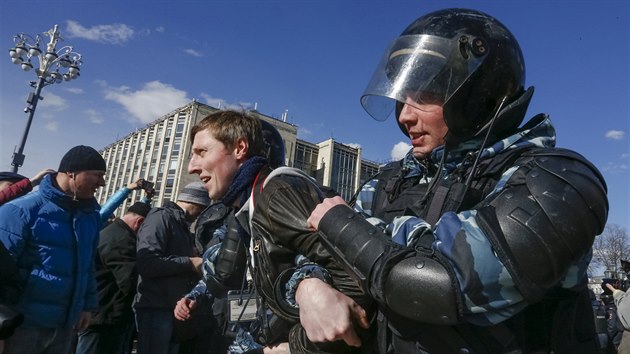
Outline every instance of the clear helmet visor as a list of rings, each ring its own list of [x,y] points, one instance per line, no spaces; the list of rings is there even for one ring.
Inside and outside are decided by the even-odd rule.
[[[450,39],[429,35],[406,35],[397,38],[386,51],[361,98],[361,103],[364,108],[374,119],[382,121],[388,118],[394,111],[396,101],[413,105],[417,108],[424,111],[430,111],[444,105],[449,99],[480,65],[486,56],[480,56],[474,55],[468,50],[468,46],[457,38]]]

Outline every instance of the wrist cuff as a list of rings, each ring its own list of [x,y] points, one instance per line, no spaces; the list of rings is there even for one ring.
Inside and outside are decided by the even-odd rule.
[[[317,278],[331,285],[332,285],[332,278],[326,269],[313,262],[307,262],[297,267],[285,286],[286,291],[285,298],[288,304],[294,308],[299,308],[299,307],[295,299],[295,295],[300,282],[305,279],[310,278]]]

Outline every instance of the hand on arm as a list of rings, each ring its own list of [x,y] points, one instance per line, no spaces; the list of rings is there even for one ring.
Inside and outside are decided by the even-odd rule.
[[[326,198],[319,204],[316,207],[312,212],[307,221],[308,226],[314,230],[318,230],[319,224],[322,219],[327,212],[332,208],[337,205],[347,205],[343,199],[338,196],[331,198]]]
[[[316,278],[309,278],[301,281],[296,292],[296,300],[299,306],[300,314],[300,321],[305,330],[308,337],[312,342],[329,342],[342,340],[351,346],[361,346],[361,341],[355,330],[355,325],[365,328],[370,327],[366,311],[353,300],[324,282]]]
[[[45,175],[56,172],[55,170],[48,168],[47,168],[40,171],[34,176],[29,179],[33,187],[38,185],[41,181]]]

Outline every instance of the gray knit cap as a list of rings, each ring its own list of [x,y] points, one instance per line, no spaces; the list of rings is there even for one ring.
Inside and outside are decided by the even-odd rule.
[[[204,206],[207,206],[211,204],[211,200],[208,194],[208,192],[205,188],[202,182],[197,181],[188,184],[180,191],[176,201],[182,201],[196,204]]]

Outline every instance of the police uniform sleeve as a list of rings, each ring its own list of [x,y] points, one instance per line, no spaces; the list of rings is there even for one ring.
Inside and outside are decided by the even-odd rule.
[[[536,302],[546,291],[562,282],[576,265],[584,263],[588,256],[594,237],[601,232],[605,223],[608,208],[605,183],[597,170],[580,155],[566,150],[549,149],[523,156],[512,168],[507,170],[494,192],[474,208],[457,213],[447,212],[437,221],[431,246],[412,249],[397,245],[344,206],[338,206],[330,210],[320,222],[321,238],[361,281],[365,289],[387,309],[397,314],[420,322],[450,324],[462,320],[464,315],[469,322],[487,325],[501,321],[517,312],[528,303]]]

